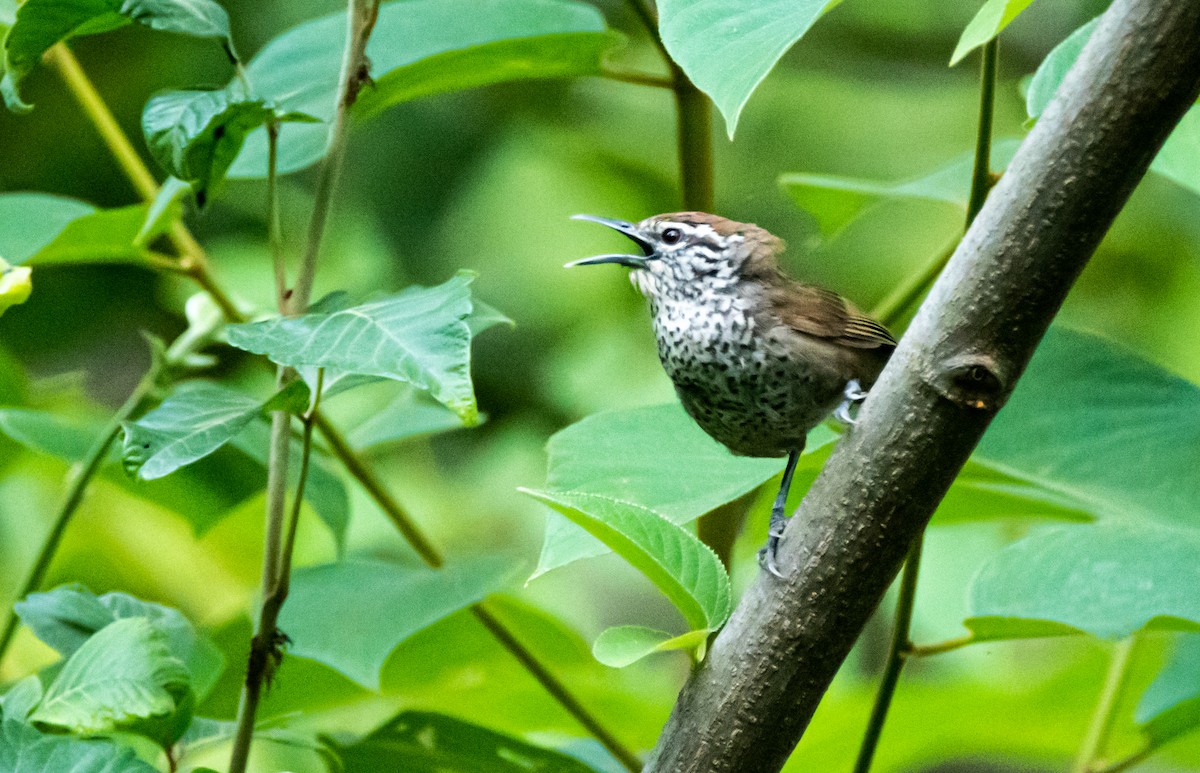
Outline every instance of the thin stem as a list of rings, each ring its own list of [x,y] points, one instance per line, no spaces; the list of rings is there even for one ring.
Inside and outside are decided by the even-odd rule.
[[[929,288],[941,273],[961,239],[961,233],[932,260],[917,273],[909,277],[891,291],[872,311],[872,316],[886,326],[890,327],[896,325],[904,314]]]
[[[425,563],[434,568],[442,566],[444,561],[439,551],[406,512],[377,475],[354,450],[339,429],[320,412],[313,416],[313,423],[327,443],[332,453],[359,483]],[[209,271],[205,252],[182,223],[176,222],[171,231],[172,240],[182,254],[181,267],[220,307],[226,319],[231,322],[245,321],[246,317]],[[517,642],[509,629],[498,621],[487,627],[503,646],[509,650],[558,701],[569,694],[564,684]],[[64,76],[64,82],[82,105],[85,98],[93,100],[111,117],[93,85],[79,69],[80,78],[72,80]],[[632,760],[637,758],[616,740],[609,731],[592,731],[595,736],[617,759]],[[602,728],[601,723],[578,702],[562,703],[563,708],[586,728]],[[129,166],[121,167],[132,182],[139,171],[147,178],[153,179],[141,159],[134,152]],[[114,157],[118,155],[118,145],[105,141]],[[132,147],[117,126],[117,132],[125,146]],[[68,49],[62,48],[63,56],[75,60]],[[97,117],[88,112],[93,124],[99,129]]]
[[[871,765],[906,657],[912,646],[910,630],[919,574],[919,565],[924,535],[923,531],[914,538],[906,560],[898,594],[895,626],[887,664],[855,765],[855,773],[868,773]],[[998,56],[998,39],[994,38],[984,46],[981,58],[979,116],[972,179],[966,219],[968,229],[982,207],[991,183],[989,167],[994,95]],[[909,282],[893,302],[884,301],[881,318],[890,324],[938,278],[954,251],[950,250],[929,266],[918,276],[919,282]]]
[[[1131,674],[1131,667],[1136,649],[1137,637],[1133,634],[1121,641],[1115,646],[1103,686],[1094,712],[1079,752],[1071,769],[1071,773],[1090,773],[1094,765],[1102,756],[1114,723],[1122,694]]]
[[[905,564],[899,588],[895,625],[888,660],[855,765],[854,773],[866,773],[870,768],[883,728],[905,659],[905,654],[912,645],[909,636],[919,572],[920,558],[923,546],[923,535],[918,535],[911,545]]]
[[[155,359],[151,367],[112,418],[85,457],[72,469],[65,498],[59,508],[39,553],[17,596],[18,601],[36,591],[41,585],[65,534],[66,529],[82,501],[87,488],[102,465],[113,443],[119,435],[123,423],[142,410],[150,400],[150,395],[160,375],[163,363]],[[4,658],[16,632],[19,620],[14,610],[10,608],[0,640],[0,664]]]
[[[672,79],[648,73],[618,69],[610,66],[602,66],[599,76],[612,80],[634,84],[666,89],[675,89],[674,83]]]
[[[277,171],[278,145],[280,127],[279,122],[272,117],[265,122],[268,140],[267,216],[268,241],[275,273],[276,293],[276,302],[281,314],[286,313],[287,291],[287,275],[279,207]]]
[[[644,26],[653,43],[669,65],[673,64],[672,60],[663,43],[659,34],[658,25],[654,12],[641,0],[626,0],[626,3]]]
[[[1147,742],[1142,748],[1130,755],[1107,766],[1092,769],[1091,773],[1122,773],[1140,764],[1161,748],[1161,744],[1154,742]]]
[[[675,96],[677,116],[677,144],[682,186],[684,209],[710,212],[714,205],[714,182],[711,104],[709,98],[694,85],[681,70],[675,67]]]
[[[975,643],[976,639],[971,633],[960,637],[924,645],[910,644],[906,654],[907,658],[927,657],[954,651]]]
[[[510,651],[554,698],[587,730],[611,752],[625,768],[634,773],[642,770],[642,762],[594,718],[557,678],[546,669],[539,660],[514,637],[510,630],[499,621],[481,602],[471,607],[472,612],[481,624]]]

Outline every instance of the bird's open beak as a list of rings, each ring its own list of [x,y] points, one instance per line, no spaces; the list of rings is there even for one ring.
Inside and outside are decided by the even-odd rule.
[[[644,255],[614,254],[605,254],[582,259],[567,263],[566,267],[612,263],[638,269],[645,268],[647,261],[656,257],[653,244],[644,238],[638,231],[635,225],[626,221],[606,218],[582,214],[572,215],[572,219],[596,222],[609,227],[625,235],[635,242],[643,251]]]

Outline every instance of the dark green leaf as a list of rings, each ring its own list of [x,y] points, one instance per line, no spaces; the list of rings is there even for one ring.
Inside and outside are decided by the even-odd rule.
[[[1023,11],[1031,4],[1032,0],[988,0],[964,30],[949,62],[953,66],[971,51],[994,38]]]
[[[401,770],[410,773],[592,773],[592,769],[572,757],[448,716],[426,712],[405,711],[358,742],[341,747],[339,751],[347,773],[371,773],[384,770]]]
[[[323,367],[338,372],[388,378],[428,390],[437,400],[456,412],[468,426],[477,422],[478,414],[470,373],[470,327],[467,321],[473,309],[469,289],[473,274],[461,273],[438,287],[410,287],[394,296],[340,311],[274,319],[228,327],[229,342],[236,347],[269,357],[273,362],[294,367]]]
[[[522,567],[509,557],[495,556],[436,569],[405,567],[377,562],[350,561],[300,569],[294,573],[288,601],[281,614],[280,627],[292,638],[290,653],[322,662],[368,688],[379,689],[381,671],[390,653],[406,638],[450,614],[476,602],[512,581]],[[354,647],[346,646],[346,631],[354,631]]]
[[[838,4],[841,0],[759,0],[753,3],[742,0],[662,0],[658,3],[660,35],[668,51],[696,86],[709,95],[725,119],[728,135],[732,139],[742,110],[751,95],[787,50],[806,33],[821,15]]]
[[[140,760],[132,749],[107,740],[84,740],[58,735],[43,735],[31,726],[17,721],[5,719],[0,725],[0,769],[7,773],[47,773],[51,771],[68,771],[72,773],[158,773],[156,768]]]
[[[1186,634],[1180,636],[1169,660],[1142,696],[1135,711],[1134,721],[1142,726],[1142,730],[1154,744],[1160,745],[1200,727],[1200,634]]]
[[[727,619],[732,607],[729,579],[722,564],[713,551],[690,532],[648,508],[602,495],[562,491],[539,491],[521,488],[523,492],[548,505],[587,531],[645,575],[678,608],[692,630],[714,631]]]
[[[97,211],[92,205],[76,199],[40,193],[0,193],[0,258],[15,264],[23,263],[56,237],[70,222]]]
[[[1055,326],[1050,330],[1012,396],[982,440],[976,457],[1010,473],[1081,503],[1098,517],[1132,519],[1147,517],[1162,522],[1193,524],[1200,522],[1200,477],[1194,473],[1200,464],[1200,388],[1099,337]]]
[[[280,399],[290,400],[296,393],[308,390],[301,382],[297,381],[265,403],[241,392],[208,382],[190,382],[181,386],[157,408],[136,421],[126,422],[123,459],[127,471],[143,480],[159,478],[212,453],[233,439],[249,424],[274,407],[273,403]]]
[[[191,696],[187,667],[170,652],[168,637],[147,618],[132,617],[117,620],[98,631],[70,656],[30,718],[32,722],[86,735],[125,730],[146,735],[162,743],[171,743],[182,734],[190,717]]]
[[[29,265],[72,263],[124,263],[145,264],[148,251],[137,242],[147,218],[148,207],[142,204],[115,209],[96,211],[73,220],[55,237],[25,261]],[[151,232],[147,235],[151,238],[159,234]]]
[[[111,592],[98,597],[80,586],[63,586],[48,592],[31,594],[15,605],[15,611],[36,636],[66,657],[71,656],[94,634],[115,621],[126,618],[144,618],[164,634],[171,654],[187,666],[193,691],[202,698],[207,694],[224,668],[224,657],[209,640],[200,634],[178,610],[141,600],[123,593]]]
[[[211,0],[26,0],[16,11],[15,20],[4,40],[5,73],[0,89],[10,110],[26,111],[31,107],[22,102],[17,89],[20,81],[31,71],[43,54],[58,42],[73,37],[106,32],[134,22],[159,30],[180,33],[200,37],[218,37],[224,39],[227,50],[232,51],[227,16],[223,8]]]
[[[403,3],[387,3],[382,8],[367,51],[377,87],[364,91],[355,112],[372,113],[406,100],[504,81],[598,74],[603,54],[621,38],[605,30],[603,16],[589,4],[564,0],[475,0],[466,14],[458,0],[413,0]],[[281,110],[297,110],[327,121],[332,118],[346,27],[344,13],[336,13],[293,28],[267,44],[248,64],[248,75],[259,95],[276,101]],[[324,155],[329,125],[288,125],[281,130],[279,165],[280,172],[296,171],[317,161]],[[229,174],[236,177],[263,177],[266,173],[267,145],[264,131],[256,131]]]
[[[1083,632],[1106,639],[1121,639],[1145,628],[1200,630],[1200,598],[1195,591],[1200,585],[1200,532],[1193,529],[1168,528],[1145,522],[1104,522],[1093,524],[1050,529],[1026,538],[1001,551],[981,567],[969,592],[967,624],[979,639],[1025,638]]]
[[[226,89],[203,91],[172,91],[159,94],[150,99],[142,113],[142,126],[147,145],[155,159],[172,175],[191,184],[196,193],[198,205],[203,206],[208,195],[221,184],[229,167],[237,156],[248,133],[265,122],[274,113],[262,100],[248,97],[238,83]]]

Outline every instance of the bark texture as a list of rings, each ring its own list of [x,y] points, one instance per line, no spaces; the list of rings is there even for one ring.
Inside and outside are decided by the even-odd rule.
[[[779,555],[785,582],[761,573],[715,641],[708,658],[686,683],[647,769],[654,772],[743,773],[779,770],[801,737],[832,678],[898,570],[911,541],[920,532],[997,411],[1001,408],[1073,283],[1165,139],[1200,92],[1200,3],[1193,0],[1115,0],[1053,101],[1021,147],[914,320],[862,410],[857,425],[844,438],[788,526]]]

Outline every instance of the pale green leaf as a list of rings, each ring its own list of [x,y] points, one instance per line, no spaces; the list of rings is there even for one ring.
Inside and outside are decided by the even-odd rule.
[[[505,735],[453,717],[422,711],[405,711],[357,742],[341,746],[338,751],[347,773],[372,773],[385,770],[404,771],[408,773],[593,773],[592,769],[572,757],[531,744],[514,736]]]
[[[67,585],[46,592],[31,594],[14,606],[15,612],[37,637],[67,658],[86,643],[91,636],[117,620],[128,618],[144,618],[165,635],[170,652],[187,666],[193,691],[201,698],[212,688],[224,667],[224,657],[211,641],[202,635],[178,610],[141,600],[124,593],[112,592],[97,596],[81,586]]]
[[[31,726],[18,721],[5,719],[0,725],[0,769],[7,773],[47,773],[52,770],[73,773],[158,773],[157,769],[139,759],[131,748],[106,740],[85,740],[59,735],[44,735]]]
[[[0,408],[0,433],[34,451],[72,462],[82,460],[97,440],[103,428],[98,424],[72,421],[44,411],[15,407]]]
[[[475,0],[466,14],[459,0],[412,0],[383,5],[367,49],[376,86],[363,92],[354,112],[365,116],[407,100],[507,81],[599,74],[603,54],[621,39],[606,29],[602,14],[589,4],[564,0]],[[298,110],[327,121],[332,118],[346,28],[344,13],[339,12],[297,26],[269,42],[248,64],[248,75],[258,95],[275,101],[281,110]],[[280,134],[279,170],[282,174],[309,166],[325,154],[328,124],[283,126]],[[267,145],[265,131],[255,131],[229,175],[235,177],[263,177],[266,173]]]
[[[1098,17],[1081,26],[1059,44],[1045,57],[1032,78],[1026,96],[1026,109],[1030,118],[1038,118],[1048,105],[1068,71],[1078,57],[1098,22]]]
[[[193,190],[193,185],[172,175],[164,181],[147,211],[145,221],[134,239],[134,244],[138,246],[146,246],[155,238],[170,228],[171,224],[182,215],[182,199]]]
[[[14,720],[25,722],[30,714],[41,700],[44,692],[41,681],[37,674],[31,674],[11,685],[0,699],[0,719]]]
[[[459,416],[442,405],[426,397],[417,390],[405,389],[383,409],[375,412],[347,433],[347,439],[355,449],[363,450],[437,434],[464,426]]]
[[[469,288],[473,275],[461,272],[446,283],[435,287],[410,287],[391,297],[330,313],[316,313],[229,326],[227,335],[232,346],[266,356],[277,363],[293,367],[327,368],[337,372],[387,378],[406,383],[430,392],[432,396],[458,414],[466,425],[476,424],[478,415],[470,373],[471,330],[467,320],[473,311]]]
[[[491,556],[438,568],[407,567],[379,562],[348,561],[300,569],[294,572],[288,602],[281,615],[280,626],[291,637],[290,653],[319,661],[368,688],[379,689],[381,671],[390,653],[405,639],[449,614],[475,603],[512,581],[522,566],[507,556]],[[346,646],[346,631],[354,631],[354,647]]]
[[[1146,522],[1116,521],[1049,529],[1020,540],[992,557],[980,569],[969,590],[967,626],[973,630],[977,639],[1022,638],[1084,632],[1105,639],[1120,639],[1144,629],[1200,630],[1200,534],[1200,530],[1165,527]]]
[[[659,652],[674,650],[694,651],[704,646],[711,631],[693,631],[679,636],[663,631],[641,626],[620,626],[607,629],[599,635],[593,645],[593,655],[600,662],[613,668],[623,668],[649,655]]]
[[[950,65],[953,66],[974,49],[985,44],[995,37],[1024,10],[1031,4],[1033,0],[988,0],[965,28],[951,57]]]
[[[146,618],[132,617],[118,620],[101,629],[70,656],[29,719],[33,722],[80,734],[94,734],[125,730],[142,733],[162,742],[172,742],[182,734],[178,714],[190,711],[189,674],[184,663],[171,654],[167,636]]]
[[[31,270],[24,266],[12,266],[0,257],[0,314],[4,313],[10,307],[24,303],[30,297],[32,290]]]
[[[56,237],[70,222],[96,211],[96,207],[77,199],[41,193],[0,193],[0,258],[15,264],[23,263]]]
[[[718,557],[692,533],[649,508],[603,495],[564,491],[541,491],[522,488],[523,492],[548,505],[586,530],[642,573],[675,605],[693,630],[715,630],[727,619],[732,607],[729,579]]]
[[[805,34],[822,14],[838,4],[839,0],[759,0],[753,3],[742,0],[661,0],[658,4],[660,36],[670,55],[698,88],[710,96],[725,120],[728,136],[732,139],[743,108],[751,95],[787,50]]]

